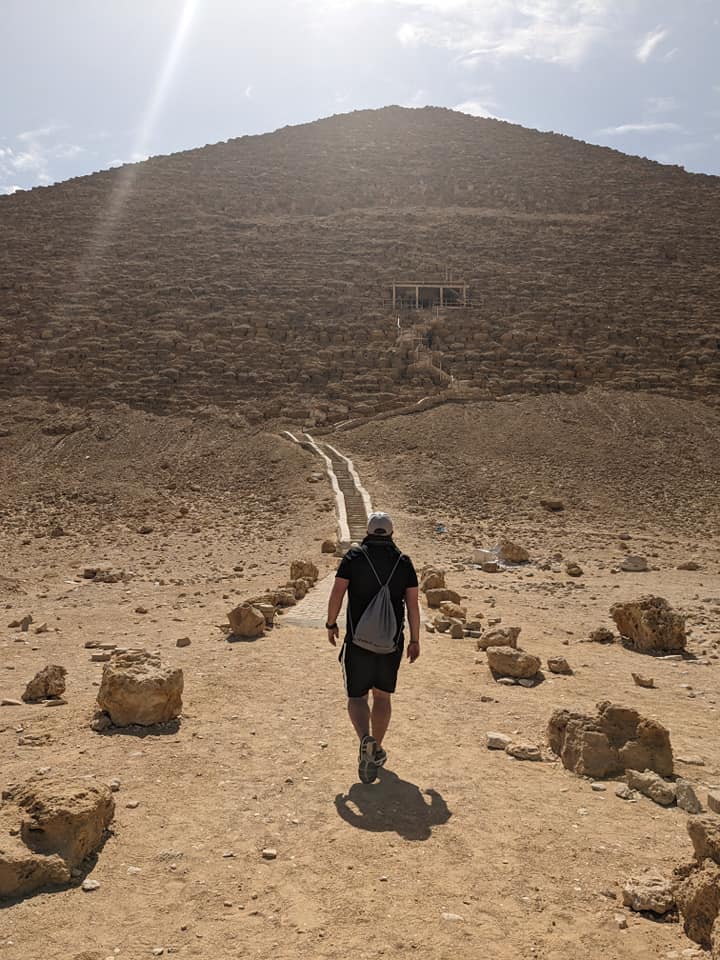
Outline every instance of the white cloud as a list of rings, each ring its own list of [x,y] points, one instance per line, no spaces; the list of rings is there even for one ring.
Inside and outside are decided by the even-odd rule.
[[[657,27],[643,38],[636,51],[636,59],[642,63],[646,63],[649,60],[657,46],[669,35],[669,31],[661,27]]]
[[[482,61],[516,58],[570,65],[576,65],[583,61],[596,43],[608,35],[610,28],[609,10],[617,4],[617,0],[395,0],[396,4],[411,13],[397,32],[398,41],[405,46],[431,45],[457,51],[459,62],[471,68]]]
[[[11,195],[19,191],[25,189],[18,185],[0,185],[0,193],[6,195]]]
[[[42,138],[46,138],[65,128],[59,125],[51,124],[44,127],[18,133],[16,139],[21,142],[32,142]]]
[[[638,122],[600,129],[597,133],[603,135],[622,135],[630,133],[648,133],[671,132],[679,132],[683,129],[678,123],[664,122]]]

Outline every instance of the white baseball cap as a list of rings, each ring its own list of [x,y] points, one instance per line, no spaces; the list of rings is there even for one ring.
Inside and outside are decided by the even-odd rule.
[[[392,520],[388,514],[384,512],[372,512],[369,517],[367,530],[368,534],[373,534],[390,536],[393,531],[393,524]]]

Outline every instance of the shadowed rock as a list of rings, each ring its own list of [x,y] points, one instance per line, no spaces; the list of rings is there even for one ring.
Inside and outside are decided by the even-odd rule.
[[[621,775],[628,769],[652,770],[663,776],[670,776],[673,772],[673,759],[669,733],[666,728],[656,721],[644,718],[634,709],[604,701],[598,704],[598,716],[591,716],[582,712],[563,709],[556,710],[551,717],[548,728],[548,741],[551,748],[561,759],[565,767],[582,776],[601,778]]]
[[[682,652],[686,646],[685,618],[672,609],[664,598],[647,596],[636,601],[614,604],[610,613],[618,628],[620,634],[626,644],[639,652],[649,653],[662,652]]]
[[[0,811],[0,898],[25,896],[42,888],[62,886],[70,881],[72,871],[81,867],[84,860],[99,848],[114,814],[114,802],[110,788],[103,784],[76,784],[65,781],[44,781],[40,780],[13,786],[3,793]]]
[[[65,667],[56,665],[49,665],[36,674],[34,678],[28,683],[25,691],[22,695],[22,700],[29,703],[42,701],[42,700],[61,697],[65,691],[67,671]]]
[[[141,725],[146,726],[167,722],[178,717],[182,709],[183,673],[181,669],[162,665],[160,657],[142,649],[115,654],[104,668],[97,700],[100,709],[106,713],[115,726]]]

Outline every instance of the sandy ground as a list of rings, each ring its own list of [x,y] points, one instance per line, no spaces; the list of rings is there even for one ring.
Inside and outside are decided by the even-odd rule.
[[[669,726],[676,758],[698,758],[703,766],[677,761],[677,771],[704,790],[720,784],[720,745],[718,741],[720,596],[715,519],[705,507],[706,468],[696,462],[686,484],[682,455],[672,460],[656,435],[658,474],[671,474],[681,494],[695,489],[704,536],[676,521],[602,501],[602,510],[574,510],[591,496],[578,480],[564,514],[550,515],[528,507],[481,519],[439,491],[430,505],[393,478],[390,455],[371,458],[361,435],[338,435],[337,445],[356,459],[375,503],[394,511],[398,542],[418,563],[439,562],[472,613],[522,627],[521,644],[542,657],[564,654],[576,672],[529,689],[496,685],[473,642],[423,633],[421,659],[402,668],[384,773],[370,787],[357,783],[356,742],[345,713],[339,665],[323,631],[281,624],[259,642],[227,644],[219,627],[234,601],[285,579],[294,556],[312,559],[328,574],[337,561],[320,553],[320,542],[333,531],[326,484],[307,483],[314,461],[275,437],[240,438],[247,457],[278,456],[268,482],[238,473],[224,486],[198,478],[199,492],[184,486],[185,454],[172,462],[171,508],[159,520],[151,470],[141,478],[154,531],[138,534],[139,516],[100,519],[97,504],[72,512],[65,501],[34,515],[40,489],[56,489],[69,470],[44,450],[45,480],[33,487],[32,456],[41,457],[38,437],[17,421],[4,469],[5,486],[1,534],[3,622],[0,626],[0,697],[18,697],[35,670],[52,661],[68,667],[67,707],[5,707],[0,710],[0,787],[47,769],[53,774],[121,781],[113,830],[91,874],[101,885],[93,894],[73,888],[7,904],[0,909],[0,956],[3,960],[143,958],[157,951],[195,958],[375,956],[592,958],[680,957],[693,946],[678,923],[658,923],[621,909],[620,883],[647,869],[666,875],[692,856],[683,813],[645,800],[630,804],[565,771],[557,762],[523,763],[486,749],[483,735],[493,729],[541,744],[552,709],[610,699],[630,704]],[[158,649],[185,672],[185,709],[178,730],[95,734],[88,727],[102,665],[89,662],[91,638]],[[583,641],[596,626],[610,625],[609,605],[647,593],[662,595],[688,615],[695,661],[669,662]],[[467,563],[474,543],[488,542],[500,527],[530,548],[533,562],[522,570],[486,575]],[[432,422],[405,453],[406,474],[419,484],[443,450],[426,446]],[[135,573],[129,583],[101,584],[83,581],[78,572],[98,554]],[[614,566],[629,549],[647,556],[653,569],[643,574],[613,573]],[[630,677],[632,670],[654,676],[657,689],[638,689]],[[568,578],[558,555],[580,562],[584,577]],[[18,746],[19,733],[50,736],[42,747]],[[6,625],[28,611],[35,620],[27,634]],[[67,517],[68,536],[48,537],[46,527]],[[382,443],[402,454],[390,420]],[[689,553],[702,565],[696,572],[675,569]],[[274,497],[285,498],[286,512],[273,523]],[[195,535],[180,500],[193,510]],[[471,464],[474,450],[466,443],[461,456]],[[181,636],[191,637],[189,648],[174,648]],[[276,860],[262,859],[267,847],[277,849]]]

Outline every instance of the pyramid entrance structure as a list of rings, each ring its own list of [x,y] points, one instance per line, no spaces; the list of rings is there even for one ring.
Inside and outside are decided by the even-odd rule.
[[[433,282],[417,281],[393,281],[391,285],[391,298],[393,310],[402,309],[420,309],[466,307],[469,302],[469,285],[463,281],[451,281]]]

